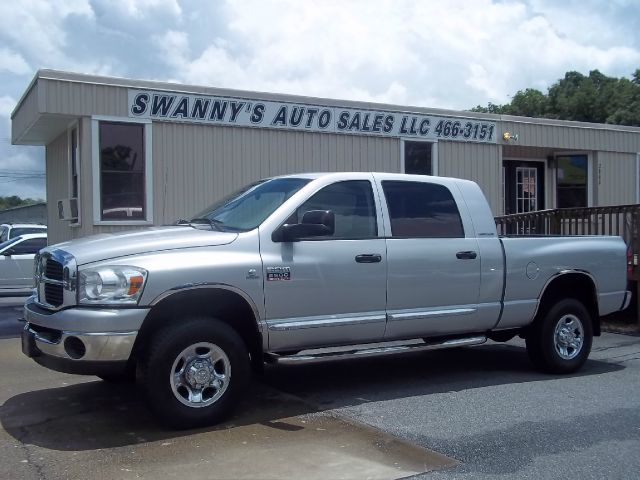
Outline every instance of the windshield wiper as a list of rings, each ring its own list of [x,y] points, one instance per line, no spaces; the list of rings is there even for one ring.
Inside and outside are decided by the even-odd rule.
[[[214,230],[222,232],[224,230],[220,227],[225,223],[221,221],[216,219],[212,219],[207,217],[200,217],[198,218],[194,218],[189,221],[189,223],[208,223],[210,226],[212,230]]]

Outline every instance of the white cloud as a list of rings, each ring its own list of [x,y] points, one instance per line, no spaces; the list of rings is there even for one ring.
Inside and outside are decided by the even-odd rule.
[[[186,0],[24,0],[0,2],[0,114],[14,107],[10,103],[21,96],[34,70],[45,67],[82,72],[167,80],[231,88],[432,107],[462,109],[489,102],[504,103],[517,91],[531,86],[543,91],[570,70],[584,72],[595,69],[612,76],[628,76],[640,66],[640,3],[630,0],[604,2],[594,0],[452,0],[446,2],[431,0],[365,0],[309,2],[290,0],[242,0],[214,1]],[[11,147],[0,143],[0,158],[15,158],[16,152],[25,152],[42,166],[42,150]],[[2,118],[0,128],[1,140],[6,124]]]
[[[23,57],[19,54],[7,48],[0,48],[0,71],[5,71],[14,74],[21,75],[29,73],[32,70]]]
[[[187,32],[174,30],[167,33],[159,44],[173,70],[171,77],[190,83],[318,96],[455,108],[467,108],[479,104],[506,102],[518,90],[533,86],[544,89],[569,70],[586,71],[597,68],[610,75],[629,75],[640,62],[640,48],[622,43],[600,46],[589,42],[586,36],[568,36],[565,29],[548,15],[532,9],[523,1],[511,0],[495,3],[490,0],[441,2],[386,1],[374,2],[360,0],[348,2],[332,1],[320,3],[248,0],[228,2],[226,11],[230,35],[226,39],[212,35],[208,45],[199,52],[194,52]]]

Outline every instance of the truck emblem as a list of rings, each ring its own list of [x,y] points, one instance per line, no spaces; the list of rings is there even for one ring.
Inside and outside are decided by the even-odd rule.
[[[255,279],[259,278],[256,269],[251,268],[253,269],[249,269],[247,273],[246,279]]]
[[[267,267],[266,271],[267,273],[267,281],[287,281],[291,279],[291,271],[290,267]]]

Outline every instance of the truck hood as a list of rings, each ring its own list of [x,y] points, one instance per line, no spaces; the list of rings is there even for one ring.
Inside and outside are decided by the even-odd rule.
[[[49,246],[47,250],[61,249],[73,255],[79,265],[115,258],[158,251],[194,247],[224,245],[233,242],[237,237],[237,233],[211,231],[208,226],[202,229],[185,225],[183,226],[154,227],[142,230],[94,235]]]

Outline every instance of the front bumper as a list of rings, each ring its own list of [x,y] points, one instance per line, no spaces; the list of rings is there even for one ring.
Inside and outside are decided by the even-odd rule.
[[[97,374],[112,373],[123,369],[129,360],[138,332],[150,309],[103,309],[73,308],[52,312],[38,307],[32,297],[25,303],[24,314],[26,324],[22,333],[22,347],[23,353],[45,367],[68,373],[89,374]]]

